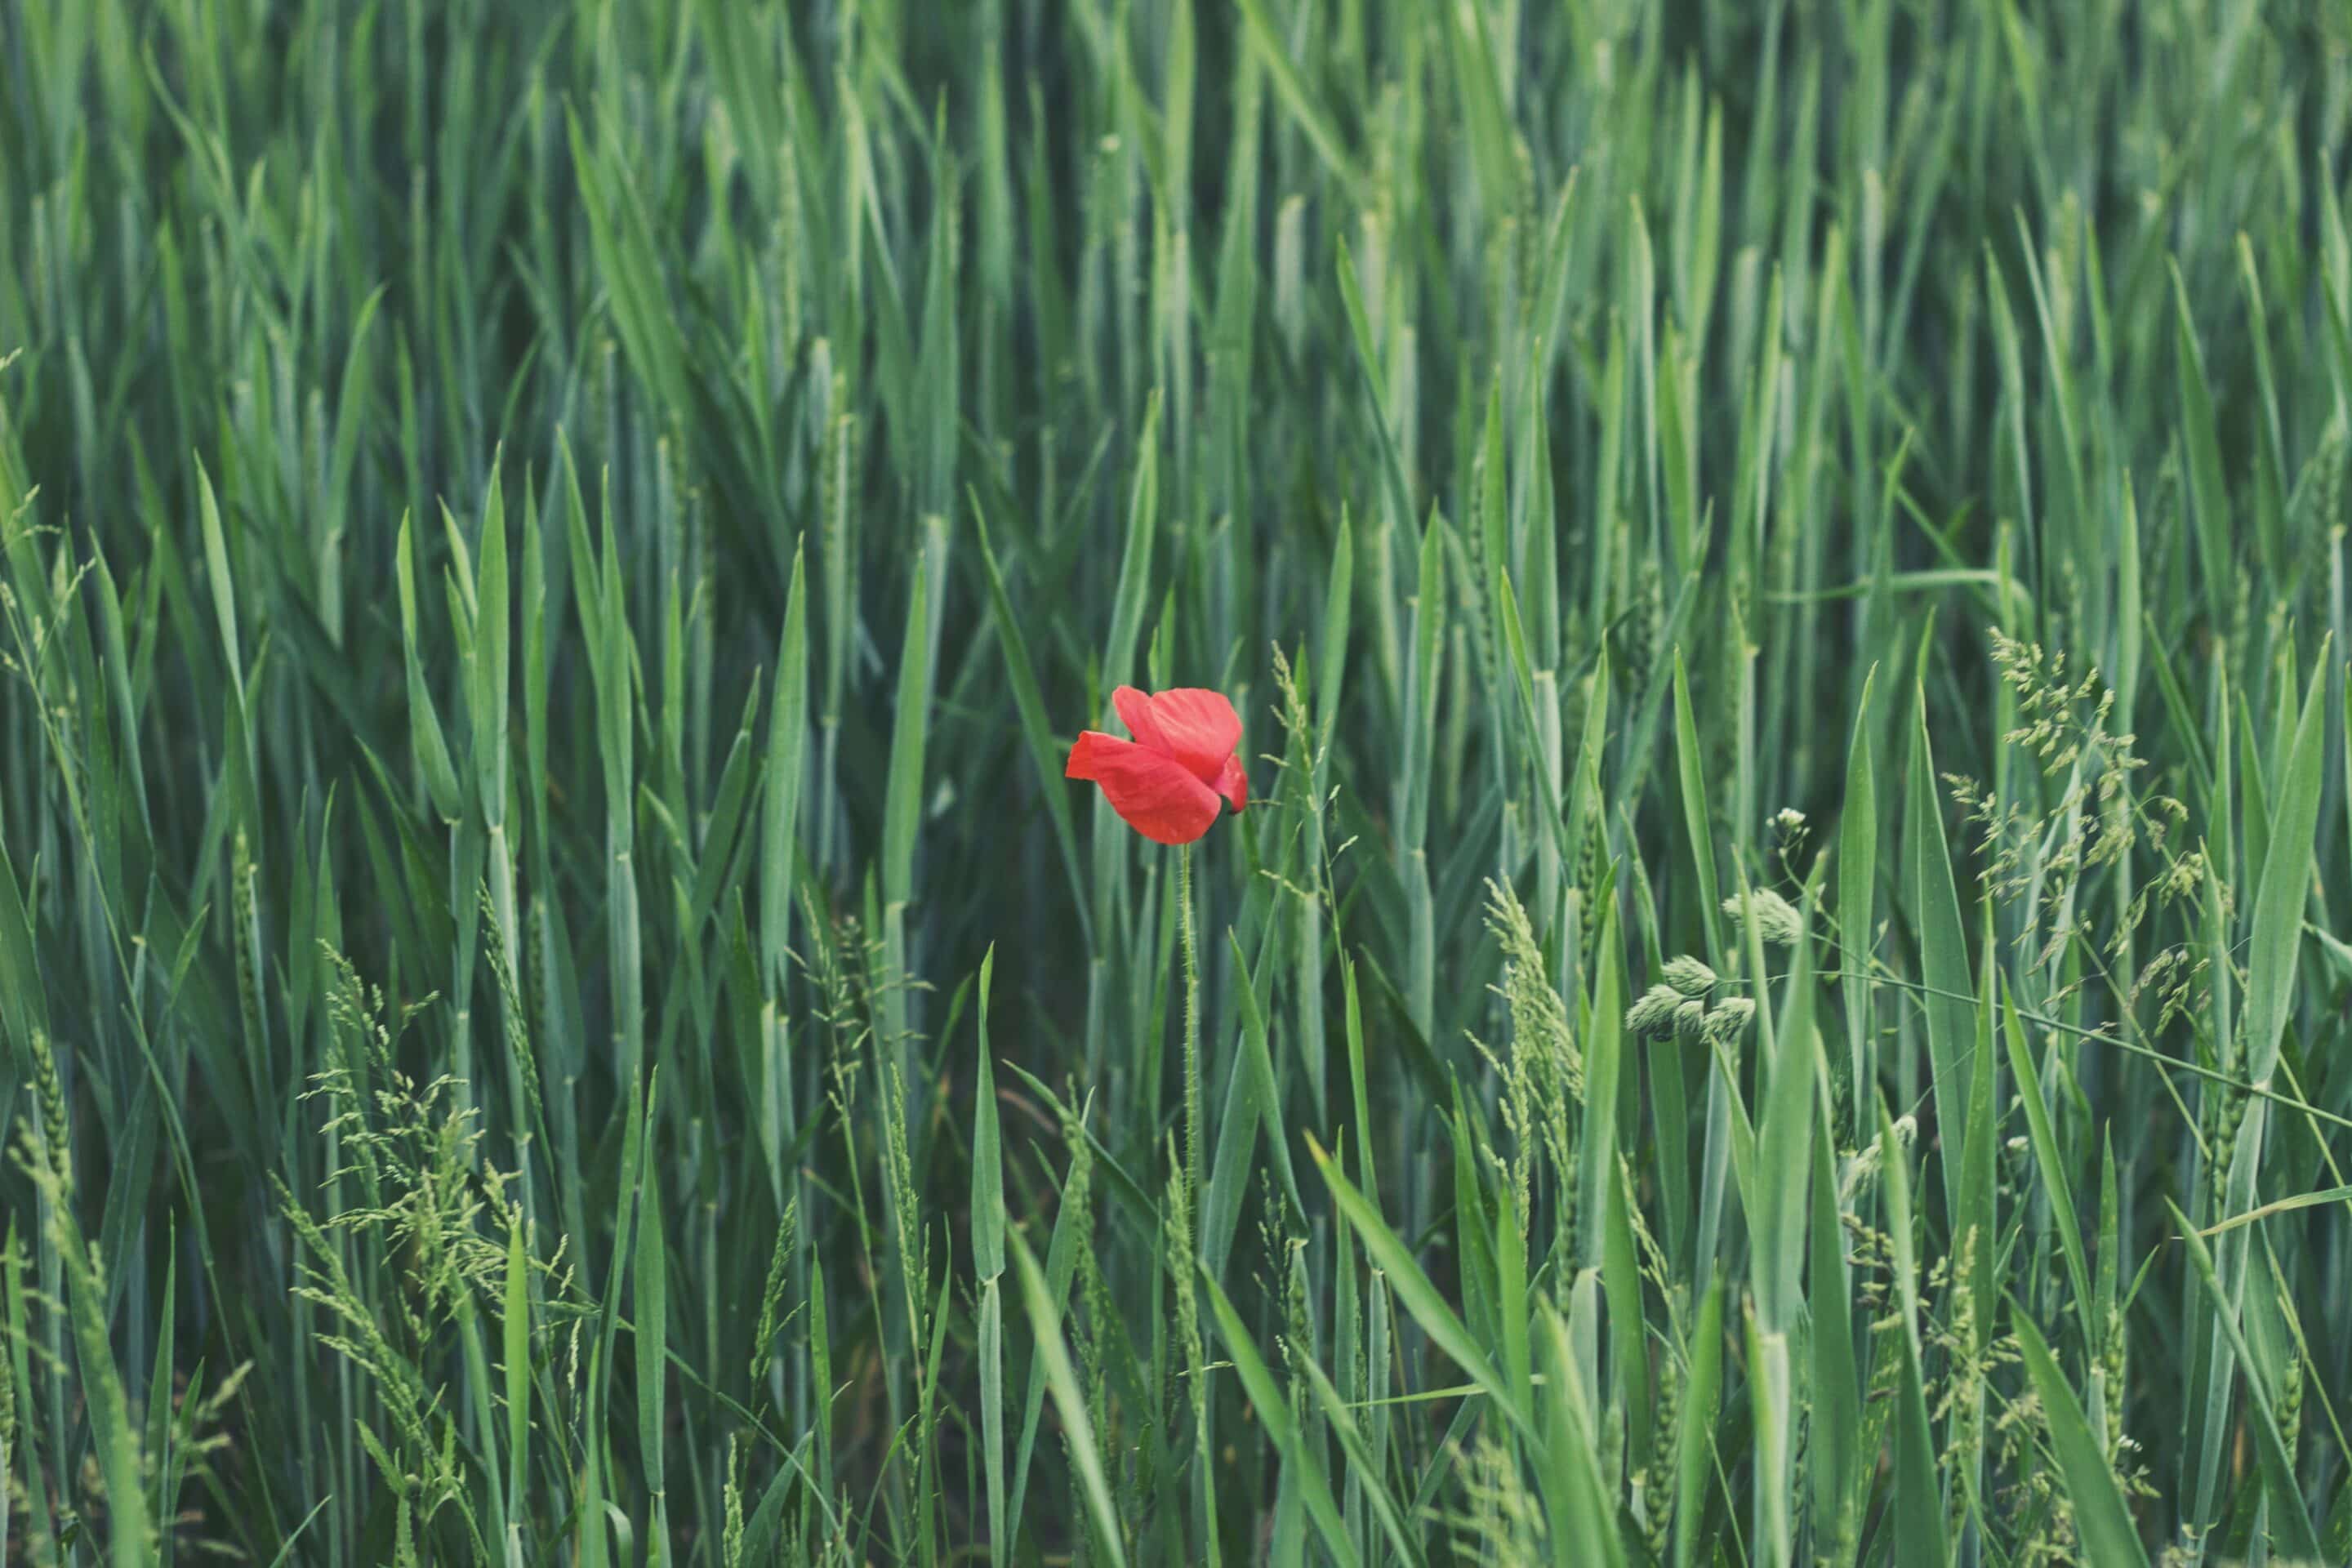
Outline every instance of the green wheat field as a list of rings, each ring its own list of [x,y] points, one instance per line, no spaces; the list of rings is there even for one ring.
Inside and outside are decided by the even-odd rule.
[[[2352,1562],[2352,8],[2325,0],[0,0],[0,1563],[1515,1568],[2185,1568]],[[1230,746],[1175,763],[1126,686],[1239,714],[1245,811],[1205,793]],[[1072,750],[1152,773],[1197,823],[1155,843]]]

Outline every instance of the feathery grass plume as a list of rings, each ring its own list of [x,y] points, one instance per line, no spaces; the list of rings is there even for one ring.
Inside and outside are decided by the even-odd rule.
[[[2124,1473],[2126,1447],[2137,1447],[2126,1436],[2124,1424],[2126,1380],[2129,1368],[2129,1341],[2120,1303],[2110,1303],[2105,1313],[2101,1339],[2101,1367],[2104,1373],[2105,1413],[2107,1439],[2106,1460],[2110,1468]]]
[[[1667,960],[1663,970],[1665,984],[1685,997],[1704,1002],[1710,994],[1717,983],[1717,973],[1703,961],[1688,955],[1677,955]]]
[[[477,1550],[487,1552],[484,1520],[467,1466],[457,1454],[457,1422],[445,1374],[460,1325],[496,1314],[508,1275],[509,1238],[522,1220],[509,1188],[514,1178],[480,1155],[479,1111],[463,1103],[459,1084],[445,1075],[420,1083],[396,1067],[398,1036],[431,999],[393,1015],[381,991],[365,984],[341,952],[325,948],[328,1008],[343,1045],[303,1097],[326,1103],[320,1134],[332,1133],[350,1163],[335,1174],[357,1176],[362,1203],[318,1216],[281,1184],[277,1204],[302,1247],[298,1296],[327,1312],[318,1340],[361,1372],[382,1401],[392,1426],[381,1436],[362,1425],[358,1431],[410,1531],[430,1531],[444,1509],[454,1511]],[[530,1264],[546,1283],[551,1320],[581,1321],[588,1309],[565,1300],[570,1281],[558,1260]],[[387,1302],[372,1285],[379,1270],[388,1270],[401,1287]]]
[[[1974,1407],[1981,1401],[1996,1370],[2018,1359],[2013,1339],[1991,1334],[1979,1320],[1975,1291],[1969,1279],[1974,1267],[1973,1249],[1984,1244],[1981,1233],[1971,1226],[1950,1253],[1938,1258],[1930,1268],[1927,1281],[1928,1294],[1942,1297],[1941,1310],[1931,1310],[1922,1327],[1924,1339],[1944,1352],[1944,1369],[1930,1402],[1930,1421],[1944,1422],[1956,1411]],[[1953,1474],[1973,1469],[1981,1432],[1975,1421],[1951,1421],[1952,1442],[1939,1460]]]
[[[1275,710],[1277,725],[1297,747],[1311,773],[1319,772],[1328,752],[1333,737],[1318,732],[1289,658],[1278,641],[1268,645],[1270,669],[1279,700]],[[1271,754],[1265,758],[1279,768],[1288,769],[1292,760],[1286,754]]]
[[[1633,563],[1634,582],[1612,647],[1620,656],[1614,662],[1626,694],[1639,699],[1652,685],[1664,627],[1665,615],[1662,571],[1655,552],[1633,549],[1633,519],[1622,510],[1616,517],[1613,559]]]
[[[1076,1218],[1075,1247],[1079,1310],[1070,1312],[1067,1322],[1077,1354],[1077,1367],[1093,1438],[1098,1449],[1115,1454],[1120,1451],[1107,1367],[1114,1348],[1115,1309],[1099,1261],[1091,1192],[1096,1157],[1085,1127],[1085,1104],[1071,1083],[1057,1108],[1061,1138],[1068,1152],[1069,1169],[1063,1186],[1062,1205]],[[1085,1529],[1097,1554],[1105,1557],[1120,1549],[1121,1542],[1104,1538],[1088,1514]],[[1121,1538],[1129,1532],[1126,1521],[1113,1521]],[[1071,1435],[1066,1431],[1062,1436],[1066,1454]],[[1071,1455],[1073,1473],[1077,1464]]]
[[[1177,1346],[1182,1356],[1181,1368],[1172,1369],[1184,1378],[1186,1399],[1193,1418],[1199,1463],[1208,1464],[1210,1435],[1206,1419],[1209,1394],[1205,1349],[1199,1321],[1199,1301],[1194,1272],[1194,1250],[1188,1190],[1171,1135],[1167,1149],[1170,1173],[1166,1186],[1167,1263],[1174,1305]]]
[[[1549,1560],[1544,1546],[1548,1521],[1540,1500],[1530,1488],[1509,1446],[1482,1426],[1466,1451],[1455,1444],[1452,1453],[1453,1467],[1459,1479],[1467,1508],[1437,1511],[1436,1521],[1449,1531],[1456,1561],[1493,1564],[1496,1568],[1533,1568]]]
[[[1540,1140],[1565,1183],[1575,1167],[1570,1131],[1584,1094],[1584,1062],[1564,1002],[1548,976],[1544,952],[1514,889],[1507,882],[1488,880],[1487,924],[1503,951],[1502,979],[1495,990],[1504,1000],[1511,1026],[1509,1067],[1504,1071],[1510,1101],[1507,1114],[1518,1151],[1513,1171],[1519,1223],[1524,1233],[1529,1220],[1535,1149]]]
[[[75,1184],[68,1112],[51,1037],[46,1029],[36,1027],[29,1037],[29,1054],[32,1061],[34,1098],[37,1111],[37,1158],[49,1173],[59,1202],[71,1202]]]
[[[1883,1172],[1886,1152],[1885,1136],[1882,1132],[1842,1161],[1839,1177],[1837,1201],[1840,1210],[1850,1214],[1858,1208],[1865,1193],[1874,1190]],[[1895,1144],[1906,1149],[1917,1141],[1917,1119],[1908,1114],[1895,1119],[1892,1124]]]
[[[2352,435],[2340,410],[2328,420],[2321,438],[2300,469],[2285,510],[2291,535],[2302,541],[2317,560],[2325,560],[2325,552],[2339,539],[2352,519],[2347,509],[2347,490],[2352,490]]]
[[[1728,1042],[1745,1031],[1753,1019],[1756,1008],[1755,1001],[1747,997],[1725,997],[1706,1012],[1702,1031],[1702,1036],[1709,1041]]]
[[[879,1063],[886,1180],[888,1184],[893,1237],[907,1299],[908,1330],[914,1365],[921,1366],[927,1347],[924,1321],[928,1283],[928,1237],[922,1218],[907,1130],[906,1109],[908,1090],[898,1062],[892,1058]]]
[[[63,1142],[26,1126],[14,1161],[37,1197],[40,1229],[39,1269],[48,1289],[26,1292],[11,1231],[8,1273],[8,1350],[19,1357],[28,1350],[27,1307],[37,1298],[48,1335],[37,1352],[49,1380],[52,1400],[61,1400],[67,1363],[60,1334],[70,1331],[76,1382],[86,1415],[91,1450],[77,1480],[87,1509],[77,1519],[59,1458],[60,1521],[78,1533],[102,1521],[111,1555],[116,1562],[142,1565],[152,1561],[155,1542],[145,1478],[151,1463],[140,1430],[133,1425],[126,1386],[103,1328],[110,1282],[104,1256],[79,1226],[71,1205],[71,1163],[63,1158]],[[37,1075],[57,1076],[46,1031],[34,1030],[32,1040]],[[60,1457],[68,1452],[64,1411],[53,1405],[51,1447]],[[36,1467],[27,1462],[28,1491],[44,1485]],[[20,1358],[11,1380],[27,1373],[27,1363]],[[42,1110],[44,1125],[54,1120],[45,1095]]]
[[[2134,734],[2113,728],[2116,694],[2095,668],[2071,678],[2066,652],[2013,639],[1993,627],[1988,630],[1994,667],[2011,694],[2018,721],[2003,740],[2030,754],[2047,775],[2064,774],[2067,782],[2055,799],[2032,812],[1959,774],[1947,774],[1948,788],[1979,833],[1980,881],[2000,903],[2030,900],[2016,940],[2037,973],[2053,973],[2062,956],[2079,944],[2118,971],[2103,976],[2094,967],[2054,986],[2041,1005],[2061,1005],[2083,984],[2096,977],[2119,993],[2126,1022],[2136,1018],[2144,997],[2155,1001],[2157,1019],[2143,1031],[2158,1033],[2194,1006],[2206,981],[2209,955],[2194,933],[2158,945],[2142,959],[2138,946],[2154,916],[2168,910],[2195,910],[2213,879],[2204,847],[2177,847],[2173,838],[2189,818],[2188,805],[2169,795],[2139,787],[2136,778],[2147,765]],[[2104,911],[2083,887],[2094,873],[2127,865],[2142,847],[2155,857],[2154,874],[2133,879],[2122,907]],[[2226,909],[2235,901],[2230,889],[2220,887]],[[2108,921],[2103,941],[2098,924],[2102,912]]]
[[[1662,1342],[1652,1357],[1651,1448],[1647,1454],[1628,1457],[1634,1468],[1628,1479],[1629,1506],[1642,1524],[1643,1542],[1654,1557],[1664,1560],[1670,1536],[1681,1415],[1691,1351],[1687,1286],[1676,1274],[1637,1201],[1639,1190],[1631,1163],[1621,1154],[1617,1178],[1627,1201],[1625,1210],[1639,1260],[1639,1278],[1655,1291],[1664,1310],[1664,1321],[1654,1328]]]
[[[1686,1001],[1685,995],[1671,985],[1661,984],[1651,987],[1629,1007],[1623,1022],[1628,1029],[1643,1037],[1658,1037],[1674,1032],[1676,1010]]]
[[[18,1395],[11,1354],[0,1353],[0,1518],[7,1518],[13,1511],[9,1500],[9,1489],[13,1482],[8,1462],[18,1453]],[[13,1225],[0,1243],[7,1251],[0,1258],[0,1278],[19,1277],[24,1264]],[[5,1350],[5,1338],[0,1338],[0,1350]]]
[[[2021,1478],[2000,1499],[2015,1517],[2030,1522],[2018,1542],[2016,1562],[2038,1568],[2055,1568],[2083,1561],[2072,1500],[2053,1467],[2041,1462],[2036,1456],[2050,1443],[2048,1416],[2036,1394],[2029,1385],[1999,1408],[1991,1425],[2003,1471]]]
[[[231,864],[233,930],[239,1007],[248,1037],[256,1042],[262,1060],[268,1062],[269,1033],[263,1000],[262,958],[259,931],[258,868],[253,858],[246,831],[240,826],[234,836]]]
[[[720,1560],[726,1568],[738,1568],[744,1561],[745,1532],[742,1434],[730,1431],[728,1440],[727,1458],[722,1486],[722,1513]]]
[[[1529,1223],[1528,1203],[1538,1137],[1537,1091],[1528,1057],[1515,1049],[1507,1056],[1501,1055],[1474,1034],[1469,1041],[1500,1082],[1501,1093],[1497,1108],[1511,1152],[1508,1157],[1493,1144],[1482,1142],[1477,1152],[1510,1185],[1517,1226],[1524,1238]]]
[[[1784,897],[1768,888],[1751,888],[1747,896],[1752,908],[1752,917],[1737,894],[1721,900],[1722,911],[1737,920],[1753,919],[1759,936],[1767,943],[1779,946],[1793,945],[1802,935],[1802,921],[1797,910]]]
[[[753,1336],[750,1369],[754,1378],[765,1377],[772,1363],[775,1335],[799,1312],[796,1307],[791,1314],[782,1314],[782,1303],[788,1283],[787,1273],[797,1221],[798,1202],[796,1197],[788,1201],[777,1228],[761,1294],[759,1314]]]
[[[1277,1272],[1284,1328],[1277,1340],[1288,1374],[1287,1389],[1294,1418],[1305,1418],[1309,1396],[1305,1367],[1317,1358],[1317,1342],[1309,1298],[1305,1257],[1307,1242],[1304,1237],[1293,1234],[1281,1237],[1281,1251],[1269,1260]]]
[[[321,1328],[320,1343],[341,1355],[365,1376],[383,1407],[392,1432],[381,1436],[365,1424],[356,1429],[387,1490],[395,1500],[405,1530],[419,1522],[429,1526],[445,1506],[457,1510],[478,1553],[488,1556],[480,1522],[454,1452],[455,1424],[437,1386],[395,1338],[421,1350],[431,1342],[440,1320],[404,1302],[391,1325],[379,1321],[376,1310],[342,1260],[341,1250],[289,1192],[280,1191],[280,1207],[307,1254],[297,1294],[323,1309],[341,1328]]]
[[[523,1090],[524,1104],[513,1110],[518,1172],[527,1164],[527,1152],[534,1139],[548,1128],[547,1108],[530,1034],[530,1023],[515,973],[514,956],[509,952],[505,929],[486,884],[478,891],[482,930],[487,933],[483,948],[500,1002],[501,1035]]]
[[[1089,1413],[1097,1441],[1115,1456],[1123,1452],[1119,1420],[1124,1412],[1115,1395],[1109,1370],[1118,1352],[1116,1308],[1091,1237],[1078,1255],[1078,1292],[1086,1310],[1073,1319],[1081,1331],[1077,1335],[1082,1370],[1089,1394]]]
[[[860,982],[879,961],[880,942],[865,935],[855,913],[827,917],[816,906],[814,891],[803,889],[804,928],[812,933],[807,956],[794,955],[814,994],[809,1004],[814,1020],[824,1026],[829,1047],[824,1071],[825,1092],[838,1120],[846,1127],[856,1101],[861,1063],[873,1031],[867,988]]]

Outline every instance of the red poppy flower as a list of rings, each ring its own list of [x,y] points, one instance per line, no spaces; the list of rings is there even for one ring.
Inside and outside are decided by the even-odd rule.
[[[1097,783],[1117,815],[1150,839],[1170,845],[1188,844],[1202,837],[1220,814],[1220,796],[1238,812],[1247,805],[1247,778],[1236,752],[1243,725],[1230,701],[1219,692],[1197,689],[1178,689],[1150,695],[1124,685],[1114,691],[1113,705],[1134,738],[1131,742],[1090,730],[1078,735],[1065,776]]]

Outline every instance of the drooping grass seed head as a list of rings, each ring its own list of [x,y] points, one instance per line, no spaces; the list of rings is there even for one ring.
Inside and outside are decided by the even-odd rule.
[[[1713,969],[1697,958],[1687,955],[1678,955],[1666,961],[1664,969],[1665,982],[1684,997],[1703,1000],[1714,990],[1718,978]]]
[[[1672,985],[1659,984],[1652,987],[1627,1010],[1625,1026],[1639,1036],[1654,1038],[1672,1031],[1675,1010],[1685,999]]]

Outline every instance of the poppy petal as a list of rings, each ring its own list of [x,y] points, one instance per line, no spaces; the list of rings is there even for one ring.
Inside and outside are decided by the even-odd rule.
[[[1221,812],[1218,795],[1169,756],[1144,746],[1090,731],[1082,734],[1074,749],[1066,775],[1097,782],[1113,810],[1133,828],[1156,842],[1181,846],[1201,838]]]
[[[1246,774],[1238,756],[1229,754],[1213,787],[1216,793],[1226,800],[1237,813],[1245,809],[1248,802],[1248,784]]]
[[[1173,756],[1199,779],[1213,784],[1220,779],[1242,739],[1242,722],[1229,700],[1218,691],[1200,689],[1175,689],[1152,695],[1147,700],[1149,724],[1158,739],[1145,742]],[[1132,730],[1138,728],[1122,703],[1121,713]],[[1138,740],[1146,740],[1138,730]]]
[[[1114,707],[1136,743],[1164,752],[1171,750],[1162,736],[1153,707],[1153,700],[1142,691],[1130,686],[1121,686],[1114,689],[1112,700]]]
[[[1097,748],[1101,745],[1124,745],[1129,743],[1101,732],[1089,731],[1081,732],[1073,747],[1066,769],[1066,778],[1091,782],[1097,778]]]

